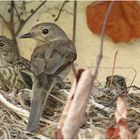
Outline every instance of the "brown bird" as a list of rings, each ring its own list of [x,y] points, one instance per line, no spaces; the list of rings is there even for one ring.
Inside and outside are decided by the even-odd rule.
[[[127,91],[127,87],[126,82],[124,77],[120,75],[113,75],[113,78],[112,76],[108,76],[106,79],[106,81],[105,88],[109,88],[113,90],[113,89],[117,91],[118,93],[119,91],[119,94],[125,93],[126,95]]]
[[[31,63],[32,71],[34,75],[35,79],[33,83],[33,95],[31,105],[31,111],[27,128],[27,130],[32,132],[33,131],[37,128],[39,123],[39,119],[43,111],[44,106],[48,96],[54,85],[56,84],[58,76],[60,76],[63,80],[69,72],[70,68],[69,66],[73,63],[77,56],[75,47],[71,40],[69,39],[65,33],[60,27],[53,23],[42,23],[33,27],[30,32],[21,36],[21,38],[32,38],[36,40],[37,42],[36,48],[35,48],[31,57]]]
[[[14,88],[18,90],[27,88],[31,89],[32,85],[31,73],[29,61],[19,56],[19,53],[18,55],[17,50],[12,40],[4,36],[0,36],[0,86],[2,90],[9,91],[13,89]]]

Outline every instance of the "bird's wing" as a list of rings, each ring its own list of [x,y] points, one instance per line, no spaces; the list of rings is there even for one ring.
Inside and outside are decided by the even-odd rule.
[[[32,85],[33,85],[32,79],[29,73],[25,70],[26,71],[20,71],[20,73],[22,77],[24,82],[28,85],[30,89],[32,89]]]
[[[9,89],[10,87],[6,85],[10,85],[10,84],[8,80],[6,81],[4,77],[5,76],[0,73],[0,89],[4,90],[5,91],[9,91]]]
[[[74,52],[73,51],[71,48],[67,48],[63,51],[59,50],[59,46],[58,48],[55,48],[52,53],[51,57],[47,60],[46,69],[45,67],[46,74],[50,75],[54,74],[58,74],[63,71],[66,67],[73,63],[73,62],[76,58],[76,53]]]
[[[36,51],[36,54],[38,53],[39,55],[34,55],[34,58],[32,58],[33,62],[32,60],[33,73],[34,72],[36,76],[42,74],[40,73],[44,73],[48,75],[53,75],[58,74],[63,71],[66,67],[73,63],[73,62],[76,58],[76,52],[75,47],[72,43],[71,41],[59,41],[51,43],[50,46],[53,46],[49,48],[49,46],[44,46],[44,48],[41,48]],[[39,50],[43,49],[42,50],[42,51]],[[47,49],[44,49],[45,48]]]
[[[32,88],[33,82],[32,83],[33,79],[33,75],[31,69],[30,62],[26,59],[22,57],[21,57],[17,60],[18,61],[14,63],[14,66],[17,67],[18,71],[19,71],[19,75],[24,83],[29,86],[30,90]]]

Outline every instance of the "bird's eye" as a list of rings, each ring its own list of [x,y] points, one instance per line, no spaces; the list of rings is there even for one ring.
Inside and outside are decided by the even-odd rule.
[[[0,42],[0,47],[3,47],[4,45],[4,43]]]
[[[49,30],[47,29],[43,29],[42,33],[44,34],[48,34]]]

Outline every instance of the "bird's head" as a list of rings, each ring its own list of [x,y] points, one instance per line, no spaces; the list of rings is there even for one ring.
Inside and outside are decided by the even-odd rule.
[[[38,24],[34,26],[33,27],[30,31],[29,33],[24,34],[21,36],[19,37],[22,38],[32,38],[36,40],[38,44],[42,44],[47,42],[50,41],[60,39],[67,38],[67,36],[63,30],[57,25],[53,23],[40,23],[42,24]]]
[[[0,61],[2,61],[2,60],[6,62],[12,62],[17,60],[17,58],[19,55],[17,51],[17,49],[13,41],[7,37],[5,36],[0,36]]]
[[[0,36],[0,52],[11,51],[16,51],[15,48],[15,46],[12,40],[5,36]]]

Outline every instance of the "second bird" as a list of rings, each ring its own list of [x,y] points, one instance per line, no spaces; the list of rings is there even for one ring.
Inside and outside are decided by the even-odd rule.
[[[12,91],[10,90],[15,89],[19,90],[27,88],[30,89],[32,88],[32,78],[31,80],[32,74],[30,69],[30,65],[28,61],[29,60],[23,59],[25,58],[20,57],[17,51],[17,49],[14,44],[12,40],[5,36],[0,36],[0,88],[5,91]]]
[[[33,73],[35,77],[35,79],[33,83],[33,94],[31,106],[31,111],[27,128],[27,130],[32,132],[36,129],[37,129],[39,123],[39,119],[43,111],[45,103],[50,92],[57,80],[57,76],[59,76],[64,79],[67,75],[69,72],[70,68],[69,66],[73,63],[77,56],[76,50],[74,45],[70,39],[69,39],[65,33],[60,27],[53,23],[42,23],[33,27],[30,32],[25,34],[20,37],[23,38],[32,38],[36,40],[37,42],[36,48],[35,48],[31,57],[31,65]]]

